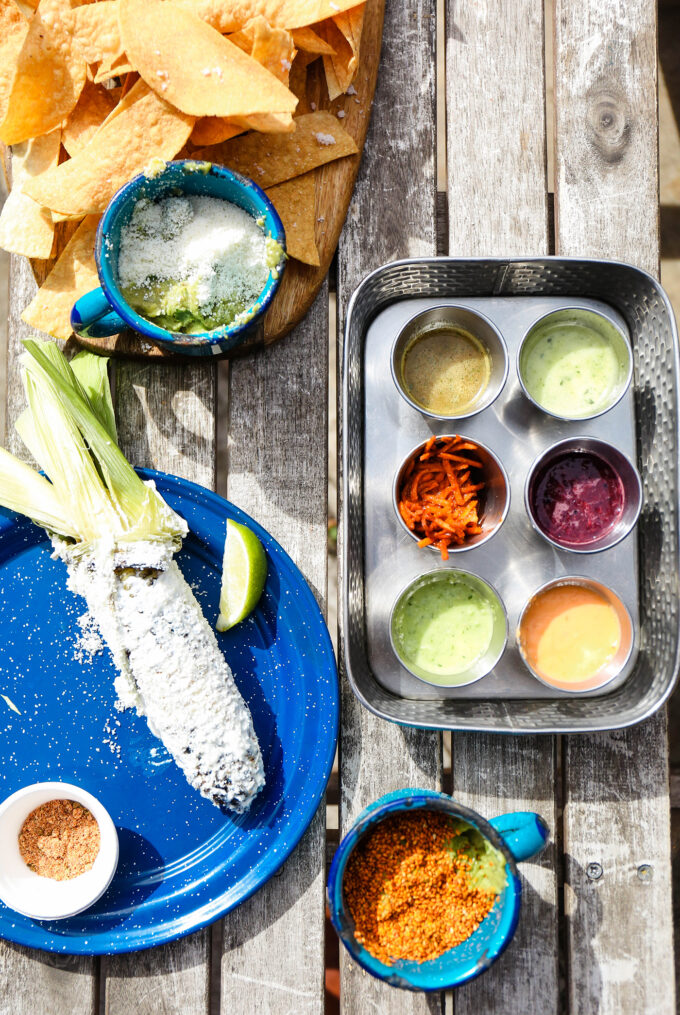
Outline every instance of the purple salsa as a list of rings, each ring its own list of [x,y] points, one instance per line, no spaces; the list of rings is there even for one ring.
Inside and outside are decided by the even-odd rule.
[[[624,505],[624,487],[619,476],[603,458],[589,452],[575,452],[569,451],[558,455],[543,466],[538,472],[532,485],[530,496],[532,511],[537,524],[548,537],[560,544],[578,546],[595,542],[611,530],[621,516]]]

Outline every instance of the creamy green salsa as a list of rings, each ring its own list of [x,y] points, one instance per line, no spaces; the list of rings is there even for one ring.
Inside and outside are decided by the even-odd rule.
[[[454,819],[453,839],[446,845],[455,855],[464,854],[471,862],[468,875],[471,888],[490,893],[499,894],[503,891],[507,881],[505,856],[492,845],[490,841],[475,828],[461,819]]]
[[[457,675],[463,679],[467,672],[487,651],[491,642],[494,626],[494,609],[488,598],[477,588],[455,575],[447,578],[427,581],[416,586],[401,599],[395,611],[392,622],[392,631],[395,647],[400,658],[426,680],[435,684],[455,684]]]
[[[560,416],[571,418],[583,418],[599,413],[611,405],[619,395],[626,371],[619,351],[607,335],[578,319],[560,319],[542,324],[528,340],[520,360],[522,379],[529,394],[543,408]]]

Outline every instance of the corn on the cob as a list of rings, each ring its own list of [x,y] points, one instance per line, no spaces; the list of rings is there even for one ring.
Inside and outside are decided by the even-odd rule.
[[[191,785],[216,805],[240,812],[246,810],[264,783],[262,759],[249,711],[239,692],[230,669],[192,591],[170,554],[163,561],[153,552],[152,567],[115,565],[109,554],[98,560],[87,557],[70,561],[66,550],[70,589],[86,599],[90,615],[94,617],[122,675],[116,682],[119,700],[123,706],[134,705],[139,713],[146,716],[151,731],[162,740]],[[136,547],[135,560],[144,559]]]
[[[69,365],[56,346],[32,340],[25,342],[29,355],[24,358],[24,380],[30,407],[16,425],[20,434],[49,477],[45,479],[0,448],[0,504],[26,514],[50,533],[56,553],[67,563],[69,589],[84,597],[119,670],[116,687],[121,708],[135,706],[168,749],[192,786],[218,806],[241,812],[247,809],[264,784],[263,764],[249,709],[241,696],[213,632],[173,558],[188,527],[165,503],[151,483],[143,483],[118,449],[105,361],[83,352]]]

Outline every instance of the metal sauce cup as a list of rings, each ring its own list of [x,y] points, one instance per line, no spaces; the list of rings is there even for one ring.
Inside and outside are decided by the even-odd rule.
[[[482,463],[482,475],[485,486],[480,492],[480,521],[481,533],[470,535],[462,545],[451,545],[448,549],[449,554],[468,550],[481,545],[491,538],[498,530],[506,517],[510,506],[510,483],[506,472],[499,459],[484,445],[477,440],[461,434],[439,434],[435,439],[450,438],[457,436],[475,445],[474,457]],[[421,454],[427,442],[423,441],[410,451],[396,472],[393,487],[393,505],[396,516],[404,529],[414,541],[418,542],[422,538],[410,530],[402,518],[398,507],[400,488],[405,471],[411,460]],[[426,548],[439,554],[439,549],[431,545]]]
[[[615,592],[597,580],[581,576],[565,576],[545,583],[532,595],[523,608],[519,618],[516,635],[516,640],[521,657],[529,672],[544,686],[575,694],[603,688],[620,674],[630,659],[634,644],[634,630],[632,618],[627,608]],[[596,673],[582,681],[566,683],[550,679],[532,666],[526,656],[522,633],[523,622],[530,607],[541,594],[555,587],[577,585],[597,592],[609,603],[616,613],[619,620],[621,631],[621,638],[618,650],[612,659]]]
[[[517,357],[517,373],[522,390],[529,401],[541,411],[557,419],[568,420],[596,418],[606,412],[619,402],[630,385],[633,368],[631,348],[626,336],[610,319],[596,311],[577,307],[572,307],[553,311],[543,316],[530,327],[520,345]],[[524,376],[528,359],[536,345],[542,338],[548,328],[557,323],[567,327],[570,323],[580,328],[587,327],[601,336],[611,343],[620,366],[618,381],[607,402],[589,413],[575,414],[561,414],[542,405],[529,391]]]
[[[389,621],[390,643],[397,659],[412,675],[431,686],[446,687],[460,687],[476,682],[493,670],[504,651],[507,642],[508,626],[506,610],[498,593],[492,585],[476,575],[464,570],[447,568],[439,568],[418,577],[402,589],[393,606]],[[394,629],[397,611],[406,598],[425,585],[434,582],[454,582],[459,581],[481,595],[491,608],[493,615],[493,626],[490,642],[485,652],[468,669],[442,679],[442,675],[429,672],[404,655],[398,647]]]
[[[504,387],[508,372],[508,353],[504,339],[488,318],[478,312],[462,307],[445,305],[432,307],[413,316],[402,329],[393,344],[391,356],[391,371],[394,382],[400,394],[410,406],[427,417],[438,419],[462,419],[477,414],[492,404]],[[486,387],[476,400],[460,413],[441,414],[414,400],[404,382],[403,371],[406,355],[416,342],[429,332],[444,326],[467,332],[475,338],[486,351],[490,359],[490,376]]]
[[[527,476],[524,495],[526,512],[535,530],[547,541],[559,549],[574,553],[595,553],[611,548],[620,542],[632,531],[638,520],[642,505],[642,482],[637,469],[625,455],[611,444],[593,437],[581,436],[563,440],[554,444],[535,460]],[[533,487],[540,472],[552,459],[569,452],[579,452],[590,453],[604,460],[621,480],[623,487],[624,502],[621,514],[612,528],[596,540],[585,544],[573,544],[556,540],[547,534],[539,525],[533,510]]]

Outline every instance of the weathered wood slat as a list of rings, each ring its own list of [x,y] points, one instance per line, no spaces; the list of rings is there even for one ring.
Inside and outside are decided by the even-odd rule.
[[[210,931],[206,929],[181,940],[154,949],[102,959],[104,1009],[99,1015],[153,1015],[207,1015],[209,1008],[209,984],[210,980],[209,945]]]
[[[97,961],[84,957],[52,955],[34,951],[0,941],[0,1015],[26,1015],[38,1011],[50,1012],[56,1015],[95,1015],[97,998]],[[29,263],[25,258],[11,257],[10,262],[10,288],[7,369],[7,397],[6,446],[13,454],[28,460],[29,456],[14,429],[14,421],[25,406],[25,397],[20,378],[18,358],[22,351],[21,339],[30,335],[30,330],[20,319],[21,312],[36,292],[37,288]]]
[[[435,254],[435,203],[436,199],[434,61],[436,3],[430,0],[409,3],[389,2],[386,11],[381,62],[370,127],[362,163],[338,253],[338,306],[343,312],[353,290],[367,272],[392,258]],[[378,719],[357,703],[345,678],[342,682],[343,706],[340,755],[341,775],[340,831],[346,831],[364,806],[387,791],[408,786],[441,788],[441,736],[435,732],[407,730]],[[341,1009],[347,1015],[370,1012],[422,1015],[443,1009],[441,995],[426,997],[389,988],[362,971],[341,949]]]
[[[215,476],[215,365],[201,362],[175,366],[117,361],[115,365],[115,400],[120,447],[133,463],[163,470],[213,489]],[[110,957],[101,961],[106,1015],[207,1015],[209,1002],[210,954],[210,933],[207,929],[167,945],[137,954]]]
[[[447,0],[446,100],[449,245],[449,256],[525,255],[547,253],[547,222],[543,5],[542,0],[514,0],[511,8],[501,0],[478,0],[474,4]]]
[[[545,149],[543,0],[516,0],[511,13],[502,0],[484,0],[470,5],[449,0],[447,12],[447,164],[448,168],[449,254],[453,256],[542,254],[548,251]],[[559,1009],[557,955],[558,925],[555,845],[533,863],[523,865],[524,893],[520,925],[508,952],[487,974],[456,992],[453,1003],[456,1015],[484,1010],[547,1014]],[[489,817],[510,810],[534,810],[540,812],[556,834],[554,738],[509,737],[453,734],[453,796]]]
[[[228,408],[229,434],[227,489],[229,499],[253,515],[281,542],[310,583],[323,609],[326,597],[327,477],[328,291],[325,282],[309,314],[290,336],[274,346],[231,364]],[[278,875],[224,919],[221,973],[221,1011],[298,1015],[321,1015],[323,1008],[325,808],[322,802],[313,823]]]
[[[607,735],[567,739],[564,757],[565,806],[564,817],[565,878],[570,1008],[571,1012],[628,1015],[647,1012],[663,1015],[675,1011],[672,931],[667,740],[664,713],[636,728]],[[656,41],[655,5],[647,0],[605,5],[595,0],[557,0],[555,22],[556,184],[556,241],[557,253],[622,258],[658,274],[658,219]],[[601,878],[588,877],[588,864],[601,864]]]

